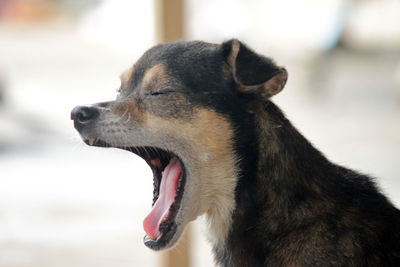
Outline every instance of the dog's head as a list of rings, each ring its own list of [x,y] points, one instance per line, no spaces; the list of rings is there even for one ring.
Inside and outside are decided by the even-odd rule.
[[[231,40],[220,45],[198,42],[178,42],[159,45],[150,49],[130,68],[121,75],[121,85],[116,100],[108,102],[74,108],[71,115],[75,126],[85,143],[92,146],[113,147],[128,150],[142,157],[151,167],[154,177],[153,208],[142,224],[146,233],[144,241],[147,246],[155,250],[169,248],[175,244],[181,235],[186,225],[200,215],[207,214],[213,240],[218,243],[224,242],[230,229],[232,214],[236,206],[235,192],[241,174],[248,165],[255,169],[256,156],[254,151],[250,151],[255,141],[252,134],[254,126],[253,111],[249,108],[248,101],[263,101],[282,90],[287,79],[287,71],[275,65],[272,60],[257,54],[237,40]]]

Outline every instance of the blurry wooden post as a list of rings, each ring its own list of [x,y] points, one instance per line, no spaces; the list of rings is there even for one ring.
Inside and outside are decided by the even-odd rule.
[[[161,252],[160,253],[159,261],[158,266],[161,267],[189,267],[190,265],[190,232],[191,230],[189,225],[186,230],[183,236],[176,247],[170,250]]]
[[[155,37],[157,43],[161,43],[174,41],[183,39],[184,36],[183,31],[183,0],[155,0]],[[187,228],[178,245],[173,249],[166,251],[160,253],[159,264],[160,267],[189,267],[190,261],[189,249],[190,241],[190,227]]]
[[[155,0],[155,26],[156,42],[159,43],[169,42],[179,40],[184,37],[183,20],[183,0]]]

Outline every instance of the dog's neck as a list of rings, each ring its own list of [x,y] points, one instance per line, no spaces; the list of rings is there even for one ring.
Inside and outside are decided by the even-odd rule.
[[[244,164],[244,168],[236,190],[236,208],[233,214],[233,218],[230,232],[225,243],[214,246],[216,260],[226,266],[257,266],[264,261],[269,249],[268,239],[272,242],[275,235],[287,230],[285,226],[288,221],[293,225],[297,212],[303,212],[303,216],[297,217],[305,219],[304,213],[312,214],[311,210],[306,208],[299,210],[299,204],[306,200],[300,192],[311,192],[308,195],[317,197],[321,189],[315,177],[325,175],[313,169],[315,165],[324,167],[317,169],[325,172],[334,171],[335,167],[297,131],[285,117],[278,107],[268,101],[263,103],[257,102],[250,103],[251,111],[254,115],[256,129],[254,135],[257,141],[253,144],[248,144],[247,153],[253,159]],[[256,164],[252,166],[255,157]],[[250,151],[257,152],[252,155]]]

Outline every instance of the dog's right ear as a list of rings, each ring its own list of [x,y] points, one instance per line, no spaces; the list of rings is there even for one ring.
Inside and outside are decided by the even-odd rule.
[[[236,83],[238,90],[242,93],[254,93],[267,98],[279,93],[285,86],[288,76],[286,69],[278,66],[271,59],[258,54],[236,39],[231,40],[223,43],[221,47],[223,56],[228,68],[228,72]]]

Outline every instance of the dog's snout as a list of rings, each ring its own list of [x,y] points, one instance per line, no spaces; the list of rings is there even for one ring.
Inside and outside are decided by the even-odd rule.
[[[72,110],[71,115],[71,119],[74,120],[75,127],[78,129],[96,119],[100,114],[99,109],[93,106],[77,106]]]

